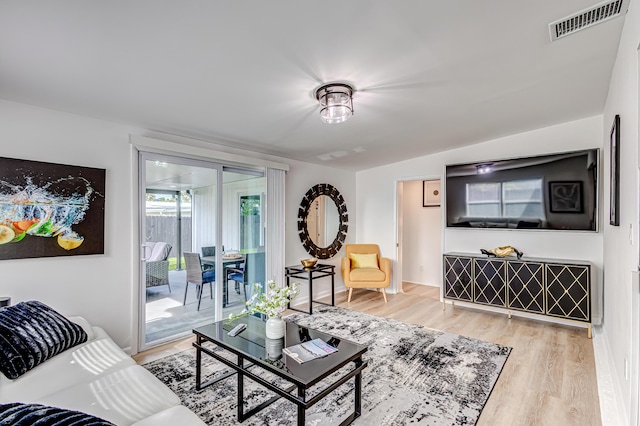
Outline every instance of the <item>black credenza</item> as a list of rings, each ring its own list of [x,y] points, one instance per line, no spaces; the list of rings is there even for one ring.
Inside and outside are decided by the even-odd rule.
[[[579,322],[587,324],[589,338],[591,338],[591,263],[582,261],[529,258],[518,259],[514,256],[503,258],[488,257],[480,254],[456,253],[445,253],[444,258],[443,303],[449,300],[484,305],[507,310],[510,317],[511,311],[519,311]]]

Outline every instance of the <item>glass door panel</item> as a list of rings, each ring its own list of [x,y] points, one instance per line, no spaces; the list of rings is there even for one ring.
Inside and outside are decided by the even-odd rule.
[[[221,295],[216,282],[223,279],[215,274],[216,254],[204,256],[202,250],[206,247],[215,246],[218,239],[219,219],[218,184],[221,167],[214,163],[143,153],[140,157],[141,207],[140,215],[141,231],[141,339],[140,347],[144,348],[188,335],[194,327],[216,320],[220,313]],[[202,285],[198,282],[187,282],[187,271],[198,267],[203,276]],[[184,253],[199,253],[201,265],[185,263]]]
[[[231,313],[239,313],[244,309],[246,300],[250,297],[256,289],[255,284],[260,284],[264,289],[265,281],[265,203],[266,181],[263,171],[223,167],[223,219],[222,238],[225,249],[223,260],[226,280],[224,284],[223,295],[223,316],[227,316]]]

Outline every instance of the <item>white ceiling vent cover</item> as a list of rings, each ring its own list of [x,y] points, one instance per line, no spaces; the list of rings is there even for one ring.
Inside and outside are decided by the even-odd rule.
[[[549,24],[549,29],[552,42],[553,41],[579,31],[622,15],[626,13],[628,0],[615,0],[611,1],[606,1]]]

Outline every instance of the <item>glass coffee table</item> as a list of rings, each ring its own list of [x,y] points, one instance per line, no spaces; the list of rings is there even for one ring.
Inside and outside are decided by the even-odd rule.
[[[265,339],[265,321],[252,315],[230,322],[224,320],[193,329],[196,339],[193,345],[196,349],[196,389],[201,390],[237,373],[237,418],[240,423],[262,410],[280,398],[284,398],[297,405],[297,425],[305,425],[305,411],[350,379],[354,377],[354,410],[340,425],[348,425],[361,415],[361,372],[368,365],[361,357],[368,350],[365,346],[318,331],[287,322],[285,337],[280,339]],[[336,353],[301,364],[281,352],[282,348],[318,338],[339,349]],[[244,412],[243,405],[245,376],[277,394],[270,399]],[[206,382],[202,383],[202,357],[203,353],[230,367],[233,371]],[[264,378],[263,369],[291,384],[283,388]],[[233,354],[231,357],[225,357],[204,346],[207,341]],[[322,384],[323,388],[308,398],[307,392],[310,388],[331,375],[329,381]],[[240,323],[246,324],[247,328],[233,338],[226,333]],[[344,367],[346,371],[331,376]],[[345,367],[353,363],[352,368]]]

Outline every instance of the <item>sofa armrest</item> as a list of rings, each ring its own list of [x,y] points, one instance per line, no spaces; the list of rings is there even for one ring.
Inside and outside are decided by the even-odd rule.
[[[70,317],[67,317],[68,320],[82,327],[85,332],[86,332],[87,336],[87,341],[91,341],[91,340],[95,339],[95,334],[93,329],[89,322],[84,318],[79,316],[74,316]]]

